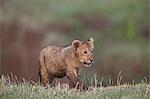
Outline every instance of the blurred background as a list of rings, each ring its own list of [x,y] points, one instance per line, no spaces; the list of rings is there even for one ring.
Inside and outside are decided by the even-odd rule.
[[[114,85],[117,81],[119,71],[121,74],[121,83],[132,82],[140,83],[142,79],[150,80],[150,49],[149,42],[150,26],[149,5],[149,0],[0,0],[0,39],[1,43],[0,56],[0,74],[12,74],[17,75],[19,79],[24,78],[29,81],[31,80],[36,81],[38,80],[38,58],[40,50],[44,47],[50,45],[67,45],[71,43],[74,39],[87,40],[91,35],[95,40],[95,62],[91,68],[87,68],[83,69],[83,73],[80,74],[89,77],[93,77],[96,73],[98,81],[103,79],[104,86],[110,83],[110,78]]]

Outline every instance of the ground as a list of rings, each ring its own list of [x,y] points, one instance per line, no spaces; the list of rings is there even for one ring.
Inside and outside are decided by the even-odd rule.
[[[91,87],[91,90],[85,91],[79,91],[75,89],[68,89],[67,87],[63,88],[60,88],[60,85],[59,85],[55,87],[49,87],[46,89],[38,84],[34,85],[32,85],[28,83],[25,82],[18,85],[14,84],[12,84],[3,78],[1,79],[0,80],[0,99],[149,99],[150,95],[150,84],[147,83],[133,84],[132,85],[128,84],[114,86],[106,87]]]

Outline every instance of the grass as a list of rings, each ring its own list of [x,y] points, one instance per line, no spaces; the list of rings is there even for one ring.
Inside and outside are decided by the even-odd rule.
[[[69,89],[68,86],[62,88],[60,84],[54,87],[49,87],[46,89],[40,85],[38,84],[33,85],[26,82],[18,84],[13,83],[9,82],[10,81],[3,77],[0,80],[0,99],[148,99],[150,96],[150,84],[145,83],[135,84],[133,85],[127,84],[115,86],[105,87],[93,87],[91,86],[89,90],[85,91],[80,91],[76,89]]]

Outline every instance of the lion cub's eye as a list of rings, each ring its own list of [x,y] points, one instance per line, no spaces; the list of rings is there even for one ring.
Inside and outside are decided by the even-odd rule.
[[[92,55],[94,52],[95,51],[91,51]]]
[[[84,51],[85,54],[87,54],[87,51]]]

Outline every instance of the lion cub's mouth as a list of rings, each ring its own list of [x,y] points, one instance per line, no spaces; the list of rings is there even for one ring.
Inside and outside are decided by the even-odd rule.
[[[85,67],[91,67],[91,61],[90,63],[84,62],[83,63]]]

